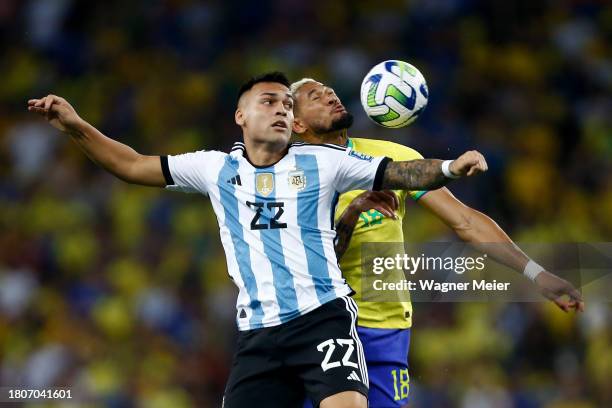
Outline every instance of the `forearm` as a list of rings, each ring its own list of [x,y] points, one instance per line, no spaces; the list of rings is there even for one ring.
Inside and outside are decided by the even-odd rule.
[[[83,120],[80,124],[65,131],[85,154],[95,163],[117,177],[127,182],[135,182],[132,169],[142,156],[130,147],[106,136],[99,131],[93,126]]]
[[[91,125],[80,118],[74,109],[65,99],[55,95],[49,95],[42,98],[28,100],[28,110],[43,116],[54,127],[70,136],[91,160],[120,179],[132,183],[150,186],[164,187],[166,184],[161,161],[159,156],[148,156],[139,154],[130,147],[109,138],[104,135]]]
[[[580,294],[570,283],[545,270],[534,262],[526,269],[530,259],[491,218],[465,205],[455,198],[445,187],[427,194],[420,199],[419,203],[429,210],[455,231],[460,238],[491,258],[502,264],[507,266],[533,280],[543,295],[552,301],[563,310],[568,311],[571,307],[581,311],[585,308]],[[564,294],[569,295],[570,301],[561,298]]]
[[[463,230],[456,230],[458,235],[465,241],[469,242],[495,260],[532,279],[542,294],[553,302],[566,313],[573,308],[577,311],[584,311],[584,302],[580,293],[575,289],[571,283],[543,269],[538,264],[532,265],[535,269],[529,273],[525,272],[525,268],[530,259],[508,236],[491,218],[475,210],[471,210],[472,228],[467,228]]]
[[[484,251],[492,258],[496,261],[511,268],[516,271],[522,273],[529,259],[529,258],[512,240],[495,221],[486,215],[473,209],[469,209],[464,216],[465,220],[464,224],[458,225],[453,228],[460,239],[473,245],[480,250]]]
[[[340,260],[346,251],[348,247],[353,234],[354,229],[359,219],[359,211],[353,209],[349,206],[342,214],[335,227],[336,231],[335,246],[334,246],[337,259]]]
[[[383,178],[381,189],[425,190],[433,190],[444,186],[450,180],[444,176],[441,168],[442,160],[432,159],[419,159],[410,161],[390,162],[387,166]]]

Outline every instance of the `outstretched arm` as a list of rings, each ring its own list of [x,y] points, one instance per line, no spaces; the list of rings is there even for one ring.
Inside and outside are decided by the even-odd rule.
[[[32,99],[28,101],[28,110],[44,116],[51,125],[70,136],[91,160],[117,177],[127,182],[137,184],[162,187],[166,185],[162,170],[159,156],[148,156],[140,154],[128,146],[107,137],[86,121],[80,118],[72,106],[63,98],[53,95],[49,95],[40,99]]]
[[[446,188],[430,192],[419,199],[419,203],[429,210],[455,231],[459,238],[466,242],[477,244],[499,243],[503,245],[487,245],[486,249],[488,254],[497,261],[522,274],[530,259],[492,219],[486,215],[467,206],[454,197]],[[545,270],[541,270],[535,277],[534,281],[543,295],[552,301],[560,308],[566,312],[571,309],[582,311],[584,307],[584,302],[579,292],[567,281]],[[566,299],[564,295],[570,298]]]
[[[447,175],[443,170],[443,161],[435,159],[421,159],[408,161],[390,162],[387,166],[383,178],[381,189],[429,190],[437,189],[442,187],[452,179],[464,176],[471,176],[486,171],[488,167],[484,158],[478,151],[468,151],[455,160],[451,162],[447,169]]]

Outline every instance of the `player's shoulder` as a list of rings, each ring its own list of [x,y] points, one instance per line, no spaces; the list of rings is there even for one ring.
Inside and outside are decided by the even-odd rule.
[[[375,156],[386,156],[396,161],[401,161],[419,159],[424,157],[416,150],[410,147],[397,143],[385,140],[360,138],[351,138],[351,144],[354,150]]]
[[[316,144],[304,142],[299,142],[292,142],[289,147],[291,151],[298,154],[308,152],[329,153],[331,154],[339,152],[346,152],[348,147],[341,145],[329,143]]]
[[[186,152],[174,155],[169,155],[177,158],[188,158],[196,160],[205,160],[209,159],[213,157],[222,157],[227,156],[227,153],[216,150],[210,150],[203,149],[195,151]]]
[[[202,169],[206,169],[207,171],[211,171],[223,165],[225,159],[228,155],[227,153],[216,150],[196,150],[198,151],[187,152],[175,155],[169,155],[168,160],[172,162],[174,168],[179,167],[187,168],[190,167]]]

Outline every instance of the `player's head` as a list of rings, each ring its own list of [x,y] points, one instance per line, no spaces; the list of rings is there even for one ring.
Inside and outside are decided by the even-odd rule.
[[[290,88],[294,98],[295,104],[294,110],[295,118],[293,130],[296,134],[301,135],[308,133],[319,135],[348,129],[353,124],[353,117],[345,108],[336,94],[333,89],[311,78],[304,78],[292,84]]]
[[[241,86],[238,95],[237,108],[235,114],[235,122],[242,128],[245,139],[250,139],[257,142],[287,144],[290,138],[293,121],[293,100],[289,88],[289,82],[286,76],[280,72],[270,72],[252,78]]]

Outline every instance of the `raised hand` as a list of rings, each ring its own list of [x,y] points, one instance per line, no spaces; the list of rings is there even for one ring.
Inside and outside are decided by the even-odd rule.
[[[69,132],[77,127],[83,122],[74,109],[65,99],[55,95],[49,95],[39,99],[30,99],[28,102],[28,111],[37,113],[46,118],[49,123],[54,127],[63,132]]]

